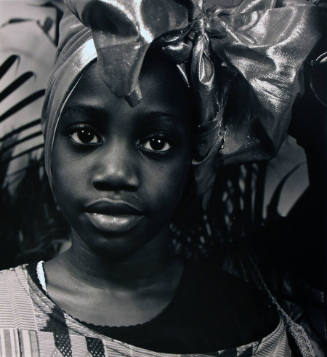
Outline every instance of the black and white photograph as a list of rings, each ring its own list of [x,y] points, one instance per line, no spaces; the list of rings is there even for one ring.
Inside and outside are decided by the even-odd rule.
[[[0,0],[0,357],[327,357],[327,0]]]

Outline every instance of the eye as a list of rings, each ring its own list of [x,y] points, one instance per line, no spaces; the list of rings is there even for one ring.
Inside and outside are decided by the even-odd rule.
[[[98,136],[93,128],[88,126],[80,126],[82,127],[78,127],[72,128],[69,134],[70,138],[73,142],[73,143],[81,145],[93,145],[100,144],[102,139]]]
[[[140,146],[147,151],[152,152],[156,152],[161,153],[169,151],[172,147],[171,143],[164,137],[160,136],[154,136],[144,140],[144,141],[140,143]]]

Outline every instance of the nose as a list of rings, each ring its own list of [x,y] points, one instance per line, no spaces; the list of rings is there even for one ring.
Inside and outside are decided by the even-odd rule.
[[[138,172],[134,156],[128,148],[123,142],[124,141],[118,139],[113,143],[105,145],[99,150],[95,166],[93,172],[93,178],[92,176],[93,185],[97,190],[114,191],[123,191],[121,190],[133,191],[137,190],[139,183],[139,179]]]

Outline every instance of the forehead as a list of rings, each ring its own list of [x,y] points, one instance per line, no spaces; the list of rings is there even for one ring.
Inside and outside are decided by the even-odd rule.
[[[96,107],[109,112],[117,111],[132,112],[157,111],[167,113],[177,117],[184,117],[190,119],[191,109],[192,103],[190,91],[175,65],[164,60],[157,56],[149,56],[144,63],[139,80],[143,98],[135,107],[131,107],[125,98],[119,97],[112,93],[101,78],[96,62],[92,63],[84,72],[79,82],[67,102],[64,110],[72,107]]]

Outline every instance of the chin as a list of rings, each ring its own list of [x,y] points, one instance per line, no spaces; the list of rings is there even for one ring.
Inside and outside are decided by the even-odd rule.
[[[126,238],[115,238],[109,240],[105,239],[98,241],[97,244],[92,244],[91,248],[98,256],[102,258],[106,258],[112,260],[122,260],[132,255],[142,247],[142,245],[131,244],[130,242],[126,242]]]
[[[133,255],[146,254],[149,247],[151,251],[162,249],[166,243],[168,245],[167,233],[168,224],[162,226],[158,221],[158,224],[144,225],[139,225],[135,227],[127,232],[104,232],[89,226],[81,225],[83,224],[75,225],[80,229],[73,229],[73,245],[79,250],[81,249],[100,258],[104,258],[112,260],[121,260],[129,257]]]
[[[132,234],[120,235],[121,236],[113,235],[90,235],[82,237],[78,236],[75,240],[74,244],[83,245],[83,250],[88,250],[91,254],[96,256],[102,259],[104,258],[113,261],[123,260],[135,254],[145,248],[149,241],[144,239],[144,237],[149,237],[149,235],[136,236]]]

